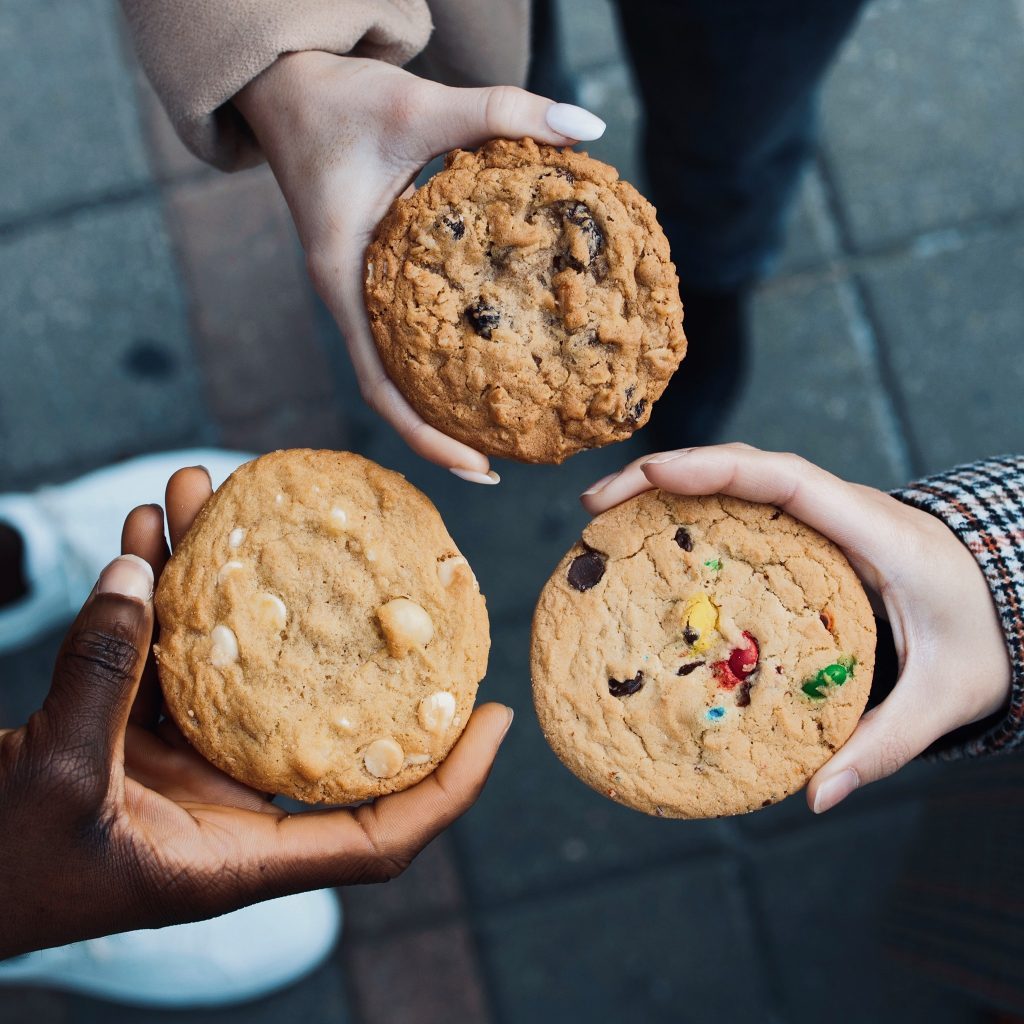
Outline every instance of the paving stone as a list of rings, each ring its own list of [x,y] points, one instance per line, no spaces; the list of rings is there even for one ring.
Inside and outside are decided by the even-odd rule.
[[[0,240],[0,306],[5,312],[0,338],[0,433],[5,438],[0,454],[0,487],[16,486],[53,475],[60,468],[79,472],[130,454],[209,439],[182,297],[156,202],[141,200],[82,212]]]
[[[60,207],[102,194],[142,186],[148,179],[148,169],[137,119],[131,77],[122,59],[114,15],[115,5],[108,0],[25,0],[0,6],[0,150],[3,154],[4,186],[0,194],[0,221],[24,218],[53,207]]]
[[[421,924],[451,916],[461,911],[463,904],[462,888],[449,834],[442,834],[429,845],[403,874],[385,885],[350,886],[341,891],[345,915],[345,932],[348,937],[388,932],[411,923]]]
[[[329,400],[334,397],[329,364],[316,335],[310,291],[294,229],[284,201],[269,169],[264,167],[243,174],[191,181],[171,189],[168,194],[168,226],[174,240],[188,292],[196,345],[212,413],[219,420],[251,417],[281,405],[312,400]]]
[[[484,917],[481,946],[501,1020],[534,1024],[561,1024],[566,1021],[642,1021],[646,1024],[718,1024],[722,1021],[769,1021],[766,992],[734,865],[728,860],[681,865],[643,874],[631,867],[614,878],[570,896],[547,898]]]
[[[999,231],[969,238],[954,233],[932,240],[903,256],[873,261],[862,274],[893,373],[893,386],[901,398],[921,471],[935,471],[983,456],[1020,451],[1024,432],[1024,359],[1020,354],[1024,331],[1024,221]]]
[[[620,36],[616,6],[607,0],[554,0],[563,56],[569,69],[574,72],[585,71],[596,66],[609,63],[621,63],[628,60],[628,54]]]
[[[836,253],[835,240],[835,227],[831,221],[831,214],[827,208],[823,183],[818,168],[814,165],[803,177],[789,214],[783,249],[772,272],[772,276],[783,276],[819,267]]]
[[[689,822],[657,819],[623,807],[594,792],[562,766],[543,739],[532,708],[529,667],[529,622],[493,625],[490,668],[479,697],[510,703],[517,716],[500,752],[481,800],[455,826],[456,841],[474,904],[489,905],[538,891],[551,892],[564,885],[619,872],[640,873],[654,863],[725,847],[731,833],[727,824],[716,821]]]
[[[824,93],[825,148],[854,244],[862,249],[883,246],[917,232],[1024,206],[1024,130],[1024,35],[1013,0],[883,0],[867,6],[863,20],[845,48]]]
[[[453,922],[444,926],[388,935],[379,939],[342,943],[353,1002],[361,1024],[476,1024],[490,1024],[491,1020],[472,936],[466,923]]]
[[[850,285],[822,279],[782,281],[759,292],[753,311],[752,356],[746,383],[736,408],[720,432],[723,440],[738,440],[771,450],[792,450],[848,479],[885,487],[906,481],[906,473],[901,464],[899,440],[888,418],[877,369],[856,338],[842,289]]]
[[[762,839],[750,850],[743,870],[751,879],[768,975],[787,1024],[820,1024],[823,1006],[834,1006],[840,993],[843,1024],[900,1024],[909,1020],[937,1024],[967,1024],[978,1020],[976,1011],[959,999],[891,965],[880,944],[880,919],[903,862],[904,852],[917,824],[917,815],[900,806],[866,820],[845,820],[825,815],[814,829],[772,840]]]

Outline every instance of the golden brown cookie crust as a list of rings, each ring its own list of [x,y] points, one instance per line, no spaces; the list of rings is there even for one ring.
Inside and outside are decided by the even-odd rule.
[[[374,338],[389,376],[428,423],[487,454],[533,462],[557,463],[580,450],[624,440],[643,425],[686,351],[677,275],[653,207],[611,167],[578,152],[525,141],[495,140],[475,152],[456,150],[448,155],[444,169],[407,199],[396,199],[368,249],[365,296]]]
[[[489,633],[485,604],[474,577],[430,501],[401,476],[349,452],[297,450],[271,453],[240,467],[207,502],[162,574],[155,599],[162,634],[156,649],[160,678],[169,712],[190,743],[215,766],[258,790],[284,794],[309,802],[348,803],[403,789],[425,777],[444,759],[467,723],[487,661]]]
[[[875,621],[862,586],[843,554],[820,534],[777,509],[724,497],[683,497],[652,490],[595,518],[544,587],[534,617],[531,659],[535,705],[545,737],[562,761],[581,779],[613,800],[658,816],[694,818],[736,814],[767,806],[798,790],[851,734],[865,706],[874,666]]]

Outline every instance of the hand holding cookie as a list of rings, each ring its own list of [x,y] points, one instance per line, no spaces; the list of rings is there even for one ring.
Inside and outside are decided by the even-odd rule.
[[[154,622],[153,587],[168,559],[160,508],[146,505],[131,512],[124,526],[123,555],[108,566],[64,641],[45,704],[23,728],[0,733],[0,806],[8,839],[0,853],[0,884],[8,923],[0,932],[0,957],[126,929],[159,926],[217,915],[252,902],[311,888],[385,880],[399,874],[431,839],[470,806],[480,792],[510,720],[509,710],[493,703],[478,708],[450,753],[433,774],[407,789],[353,809],[290,814],[268,802],[265,794],[233,780],[198,755],[168,718],[160,722],[160,691],[150,651]],[[209,479],[202,469],[187,469],[174,475],[166,492],[171,543],[177,546],[211,492]],[[417,626],[397,610],[395,618],[400,632],[415,637]],[[428,725],[444,717],[445,708],[429,707]]]
[[[864,716],[848,741],[815,774],[807,787],[808,804],[819,813],[836,805],[859,786],[888,776],[952,730],[987,718],[1004,707],[1009,697],[1010,667],[1005,641],[987,584],[972,554],[941,521],[873,488],[846,482],[794,455],[758,451],[742,443],[664,453],[639,460],[617,474],[598,482],[581,497],[588,511],[598,514],[652,487],[683,496],[721,494],[776,506],[833,541],[844,553],[863,583],[883,604],[895,638],[901,673],[892,695]],[[829,679],[818,689],[827,693]]]
[[[376,226],[392,202],[430,159],[455,147],[477,145],[493,137],[518,138],[526,136],[557,146],[600,137],[605,124],[588,112],[507,86],[472,89],[451,88],[420,78],[382,61],[338,56],[320,51],[286,54],[237,95],[234,102],[255,132],[291,208],[315,286],[342,329],[365,401],[385,418],[418,454],[476,483],[495,483],[486,456],[426,423],[387,376],[373,341],[363,303],[364,254]]]

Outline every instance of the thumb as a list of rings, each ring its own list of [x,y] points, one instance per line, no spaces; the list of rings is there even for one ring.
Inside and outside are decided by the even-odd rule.
[[[105,794],[112,766],[123,760],[124,734],[131,706],[147,659],[153,630],[153,570],[145,560],[130,554],[115,559],[103,570],[95,587],[66,636],[57,657],[50,691],[43,708],[53,758],[73,762],[70,777],[85,787],[99,786],[99,795]]]
[[[864,715],[853,733],[844,745],[812,778],[807,789],[808,804],[814,812],[820,814],[834,807],[859,787],[884,778],[896,772],[938,739],[960,724],[953,713],[940,701],[928,697],[929,688],[924,678],[915,678],[915,673],[908,668],[903,673],[895,688],[887,699]]]
[[[606,127],[605,122],[585,109],[572,104],[558,103],[513,86],[496,86],[480,88],[456,88],[434,85],[427,93],[428,117],[420,120],[430,133],[430,141],[438,153],[455,148],[475,147],[492,138],[518,139],[529,136],[539,142],[562,146],[571,145],[578,141],[592,141],[602,137]]]

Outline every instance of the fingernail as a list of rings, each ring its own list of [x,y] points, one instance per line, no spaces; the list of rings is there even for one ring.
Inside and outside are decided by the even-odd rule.
[[[125,554],[112,561],[101,573],[96,588],[97,593],[117,595],[145,602],[152,598],[154,587],[154,575],[151,566],[144,559],[132,554]]]
[[[512,725],[515,716],[514,709],[508,706],[508,721],[499,739],[499,743],[503,741],[508,733]]]
[[[834,807],[851,794],[860,784],[859,776],[856,770],[852,767],[845,769],[826,781],[818,788],[815,798],[813,809],[815,814],[821,814]]]
[[[685,448],[659,454],[645,460],[643,465],[659,465],[674,461],[692,452],[694,448]]]
[[[495,485],[499,483],[501,478],[496,472],[492,470],[485,474],[475,471],[457,468],[451,468],[450,472],[459,478],[466,481],[484,485]]]
[[[588,489],[581,493],[580,498],[585,497],[596,493],[604,488],[621,475],[622,470],[609,474],[597,481]]]
[[[565,137],[581,141],[592,141],[600,138],[606,130],[606,123],[594,114],[576,105],[563,103],[555,103],[547,109],[545,117],[548,127]]]

